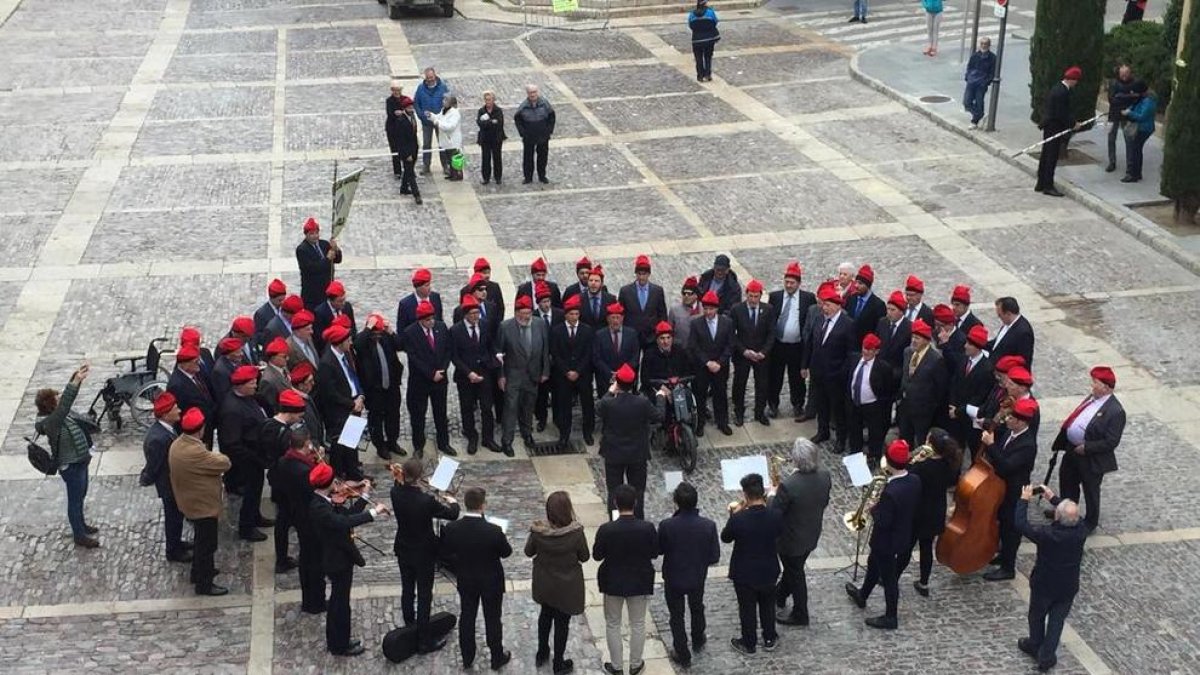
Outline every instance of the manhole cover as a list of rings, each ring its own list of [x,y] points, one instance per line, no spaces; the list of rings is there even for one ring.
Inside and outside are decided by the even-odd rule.
[[[928,95],[919,98],[920,102],[925,103],[943,103],[951,101],[950,97],[942,95]]]
[[[930,187],[930,190],[934,193],[940,195],[950,195],[959,193],[963,190],[960,186],[953,184],[935,184]]]
[[[526,448],[528,455],[532,457],[539,457],[559,455],[586,454],[581,443],[574,441],[569,442],[566,444],[561,444],[555,441],[549,441],[547,442],[538,442],[531,448]]]

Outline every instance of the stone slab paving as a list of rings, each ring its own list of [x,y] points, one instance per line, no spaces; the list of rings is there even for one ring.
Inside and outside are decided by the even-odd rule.
[[[804,51],[740,54],[727,55],[719,51],[714,55],[713,64],[714,75],[735,86],[742,86],[822,79],[832,77],[844,77],[847,73],[847,60],[840,54],[823,50],[804,50]]]
[[[794,145],[767,131],[748,131],[730,134],[683,136],[642,141],[629,144],[630,150],[656,174],[665,181],[710,178],[718,175],[753,174],[765,168],[774,171],[817,168]],[[698,155],[706,159],[702,162],[694,161]]]

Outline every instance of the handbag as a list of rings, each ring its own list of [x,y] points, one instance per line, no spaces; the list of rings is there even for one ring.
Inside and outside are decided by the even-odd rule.
[[[37,443],[37,438],[41,438],[39,433],[33,440],[28,437],[23,437],[27,444],[27,456],[30,463],[37,471],[47,476],[52,476],[58,473],[58,468],[57,453],[47,449],[41,445]]]
[[[1139,130],[1137,121],[1125,121],[1121,123],[1122,131],[1127,141],[1133,141],[1136,137]]]

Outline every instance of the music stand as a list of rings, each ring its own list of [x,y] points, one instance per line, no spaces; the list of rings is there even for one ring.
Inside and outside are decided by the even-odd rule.
[[[863,533],[868,528],[864,527],[857,531],[854,559],[850,564],[838,569],[833,572],[834,575],[842,574],[849,571],[851,574],[851,581],[856,584],[859,572],[861,569],[865,576],[865,567],[859,562],[863,547]]]

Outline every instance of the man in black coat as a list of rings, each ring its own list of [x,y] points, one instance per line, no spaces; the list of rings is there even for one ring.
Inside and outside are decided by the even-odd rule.
[[[919,477],[906,471],[911,448],[902,440],[895,440],[887,449],[888,468],[886,481],[878,500],[871,510],[872,525],[867,570],[861,590],[848,581],[845,585],[845,591],[859,608],[864,608],[876,583],[883,585],[885,598],[885,614],[867,618],[864,623],[870,627],[893,630],[898,627],[899,571],[898,558],[906,556],[911,547],[911,535],[916,511],[921,494],[921,483]],[[873,484],[865,489],[875,489]]]
[[[874,278],[874,273],[871,265],[863,265],[858,271],[851,286],[852,291],[850,296],[845,303],[845,310],[853,319],[856,332],[856,341],[860,341],[867,334],[876,329],[878,323],[886,314],[885,303],[872,290]]]
[[[637,502],[634,511],[637,518],[644,519],[644,496],[647,477],[647,463],[650,457],[649,439],[652,426],[662,422],[663,415],[660,409],[649,400],[635,392],[636,373],[626,363],[618,369],[608,392],[598,404],[598,415],[603,428],[599,452],[605,461],[605,477],[609,511],[615,508],[614,493],[617,486],[627,483],[637,489]],[[660,390],[660,395],[665,395],[665,390]]]
[[[818,294],[822,322],[816,325],[811,344],[806,349],[802,374],[806,377],[810,376],[810,397],[814,401],[818,420],[818,433],[810,439],[817,444],[830,440],[831,433],[836,433],[836,443],[839,448],[844,447],[847,433],[845,409],[846,409],[847,375],[846,361],[862,339],[857,337],[853,321],[842,309],[843,298],[832,285],[823,285]]]
[[[457,452],[450,446],[447,405],[451,343],[449,332],[444,323],[435,318],[435,311],[431,302],[424,301],[416,307],[417,322],[409,326],[404,332],[403,341],[411,370],[408,381],[408,409],[412,431],[412,440],[415,457],[422,458],[424,453],[426,412],[431,406],[436,430],[436,447],[440,453],[454,456]]]
[[[320,350],[325,347],[318,337],[339,317],[344,315],[349,321],[349,328],[352,340],[358,336],[358,328],[355,318],[353,304],[346,299],[346,290],[342,281],[334,280],[326,288],[326,301],[317,306],[313,311],[314,321],[314,332],[316,347]]]
[[[1018,301],[1014,298],[1005,296],[995,300],[996,313],[1002,324],[988,346],[989,355],[995,362],[1007,355],[1019,355],[1025,360],[1024,367],[1032,369],[1035,341],[1034,331],[1029,321],[1021,315]]]
[[[231,377],[232,389],[222,403],[219,419],[219,442],[221,453],[227,455],[237,469],[244,487],[238,522],[238,532],[241,539],[253,542],[263,541],[268,537],[256,528],[273,526],[275,521],[260,515],[260,503],[264,482],[264,472],[270,466],[260,442],[260,431],[268,416],[255,397],[257,386],[258,370],[253,366],[244,365],[236,369]]]
[[[294,316],[305,310],[304,300],[299,296],[288,294],[280,304],[280,310],[279,315],[270,319],[261,334],[262,341],[255,345],[260,352],[264,350],[266,346],[276,338],[281,338],[286,341],[291,337],[294,331],[292,325]],[[265,354],[260,354],[261,360],[266,360]]]
[[[480,304],[473,295],[464,296],[461,306],[463,318],[450,329],[451,359],[454,366],[454,381],[459,395],[461,426],[468,443],[467,454],[474,455],[481,443],[475,422],[475,410],[479,410],[481,420],[482,446],[494,452],[501,452],[495,440],[493,405],[493,375],[495,364],[492,333],[482,325],[480,311]]]
[[[617,302],[617,298],[606,290],[604,283],[605,273],[601,265],[597,265],[589,271],[588,281],[586,288],[581,294],[581,321],[598,332],[606,326],[607,311],[610,306]],[[603,391],[603,387],[607,387],[607,381],[601,386],[598,381],[598,391]]]
[[[421,205],[422,201],[416,179],[415,163],[420,154],[420,148],[417,131],[420,124],[416,117],[412,99],[402,95],[397,98],[398,89],[393,89],[393,96],[388,97],[386,106],[388,114],[386,128],[390,151],[395,154],[393,158],[393,169],[395,176],[401,180],[400,193],[413,195],[416,204]]]
[[[531,279],[520,284],[517,290],[516,297],[527,296],[536,301],[536,288],[538,283],[544,283],[550,288],[551,305],[556,308],[562,308],[562,295],[556,282],[548,279],[548,267],[543,257],[539,257],[531,263],[529,270]]]
[[[564,302],[573,295],[581,295],[587,292],[588,285],[588,281],[592,267],[592,263],[587,256],[582,256],[575,264],[575,268],[577,277],[577,281],[565,287],[562,292],[562,297]]]
[[[911,321],[904,315],[905,297],[900,291],[895,291],[890,295],[885,307],[885,316],[877,322],[874,333],[881,340],[878,357],[891,368],[894,379],[898,382],[901,375],[904,351],[911,345]]]
[[[640,672],[644,667],[643,652],[645,637],[645,620],[649,598],[653,592],[655,572],[652,561],[659,556],[658,538],[654,525],[634,515],[635,505],[642,500],[638,489],[623,483],[610,492],[618,514],[616,520],[602,524],[595,535],[592,556],[600,564],[597,577],[599,591],[603,595],[607,645],[611,660],[603,665],[607,673],[625,671],[622,653],[622,612],[627,605],[629,616],[629,652],[628,669],[630,673]]]
[[[640,366],[641,343],[637,331],[624,325],[624,307],[618,303],[612,303],[607,309],[605,328],[597,329],[593,341],[593,367],[598,396],[611,386],[614,373],[623,365],[629,365],[636,373]]]
[[[301,294],[305,307],[311,311],[325,300],[325,291],[333,278],[335,265],[342,262],[342,252],[335,240],[324,240],[320,238],[320,226],[314,218],[310,217],[303,225],[304,239],[296,248],[295,253],[301,276]]]
[[[475,289],[476,274],[486,289],[486,294],[483,298],[493,305],[498,311],[499,316],[494,320],[497,325],[503,320],[506,312],[506,305],[502,289],[495,281],[491,280],[491,268],[490,263],[485,257],[478,257],[473,264],[473,274],[467,285],[460,289],[459,298]],[[491,316],[483,316],[484,319],[491,320]]]
[[[733,321],[727,316],[720,314],[720,300],[716,292],[709,290],[702,297],[703,315],[691,319],[688,350],[694,363],[696,375],[694,390],[697,407],[696,435],[702,437],[706,421],[714,418],[718,428],[724,435],[732,435],[728,417],[728,384],[730,361],[733,351]],[[709,416],[710,402],[713,417]]]
[[[970,287],[965,285],[958,285],[952,290],[951,299],[951,307],[957,318],[959,331],[960,330],[968,334],[973,326],[982,324],[978,317],[974,315],[970,308],[972,300],[971,291]]]
[[[729,565],[729,578],[733,581],[738,605],[740,636],[731,640],[733,648],[743,654],[754,654],[757,644],[757,622],[762,621],[763,648],[767,651],[773,651],[777,643],[775,612],[776,585],[780,573],[777,540],[783,529],[783,517],[780,511],[767,508],[765,490],[762,476],[752,472],[741,479],[743,498],[739,503],[730,507],[730,514],[720,536],[722,542],[734,544]]]
[[[809,310],[817,302],[814,294],[800,288],[802,273],[799,263],[792,261],[786,268],[782,289],[770,292],[769,303],[776,310],[775,341],[768,364],[769,372],[769,385],[767,395],[767,413],[769,417],[777,417],[780,404],[780,396],[785,377],[788,383],[793,417],[802,413],[807,393],[807,384],[801,373],[803,365],[804,329]]]
[[[650,281],[651,271],[651,261],[647,255],[638,255],[634,264],[636,281],[622,287],[618,294],[618,300],[624,309],[627,324],[637,332],[643,348],[648,348],[654,342],[656,325],[667,318],[667,309],[664,290],[661,286]]]
[[[674,514],[660,523],[658,529],[658,546],[663,557],[662,566],[664,594],[669,613],[669,624],[672,636],[672,650],[667,654],[673,662],[685,668],[691,664],[691,650],[701,651],[707,640],[703,598],[708,568],[720,562],[720,546],[715,522],[700,515],[697,508],[698,496],[696,488],[685,482],[679,484],[672,494],[676,509]],[[691,622],[691,649],[684,621],[684,605],[686,599]]]
[[[1077,65],[1067,68],[1061,81],[1053,86],[1046,97],[1040,125],[1045,141],[1041,148],[1038,167],[1038,179],[1034,190],[1050,196],[1060,197],[1064,195],[1056,189],[1054,183],[1055,172],[1062,146],[1069,141],[1069,134],[1053,140],[1047,140],[1058,134],[1077,127],[1071,107],[1071,91],[1082,77],[1082,71]]]
[[[880,340],[872,333],[862,339],[862,352],[855,358],[847,358],[849,370],[847,401],[847,419],[848,439],[847,452],[854,453],[862,451],[864,429],[866,433],[865,450],[868,458],[877,464],[882,457],[884,440],[888,429],[889,414],[896,387],[896,380],[890,365],[879,358]]]
[[[965,453],[974,452],[979,445],[980,430],[973,423],[980,409],[986,402],[995,384],[993,364],[990,358],[984,354],[988,338],[987,330],[981,324],[970,328],[964,348],[965,362],[951,374],[949,389],[948,414],[950,421],[949,430]]]
[[[765,426],[771,424],[765,412],[768,395],[768,361],[775,342],[776,318],[774,309],[771,305],[762,303],[763,285],[754,278],[746,286],[745,301],[734,305],[730,312],[734,330],[732,355],[734,368],[733,389],[734,424],[741,427],[744,423],[746,385],[752,372],[754,377],[754,420]]]
[[[268,461],[267,479],[271,487],[271,501],[275,504],[276,512],[274,532],[275,562],[275,573],[284,573],[296,567],[297,563],[289,554],[289,532],[294,526],[292,519],[293,510],[285,500],[287,495],[276,488],[277,474],[279,462],[291,447],[291,430],[301,424],[306,408],[306,401],[299,391],[290,388],[278,394],[275,403],[275,414],[263,422],[259,430],[260,451]]]
[[[733,306],[742,300],[742,289],[736,273],[730,269],[731,261],[727,254],[718,254],[715,258],[712,268],[702,273],[700,277],[697,292],[702,297],[709,291],[714,292],[719,300],[719,309],[721,314],[727,314]]]
[[[542,280],[535,285],[535,308],[533,314],[533,320],[543,322],[546,327],[546,335],[550,336],[554,327],[564,322],[564,314],[561,308],[553,306],[549,285]],[[535,402],[534,414],[537,421],[536,431],[541,432],[545,430],[552,403],[553,383],[550,379],[539,384]]]
[[[397,309],[396,331],[402,335],[409,326],[417,322],[417,307],[421,302],[426,301],[432,304],[436,320],[444,323],[443,303],[439,293],[432,290],[432,272],[426,268],[419,268],[410,276],[414,291],[400,300]]]
[[[326,614],[326,644],[330,653],[341,656],[361,655],[365,650],[360,641],[350,639],[350,597],[353,580],[353,567],[365,567],[365,561],[353,540],[353,529],[387,515],[390,511],[385,503],[367,507],[365,500],[359,500],[348,510],[334,508],[330,495],[334,473],[328,464],[317,464],[310,473],[309,480],[314,492],[309,508],[309,518],[317,539],[321,541],[322,567],[331,584]]]
[[[401,384],[404,368],[398,357],[401,347],[401,341],[382,314],[372,313],[366,318],[366,329],[354,339],[357,371],[364,390],[368,419],[368,429],[372,443],[378,456],[385,460],[391,459],[393,453],[403,457],[407,454],[398,444],[400,429]]]
[[[1079,587],[1080,571],[1088,530],[1080,524],[1078,505],[1071,500],[1058,498],[1045,485],[1043,495],[1054,507],[1054,520],[1049,526],[1030,524],[1028,517],[1028,503],[1033,497],[1033,487],[1026,485],[1021,490],[1014,517],[1018,532],[1037,544],[1037,556],[1030,578],[1030,600],[1028,613],[1029,637],[1018,639],[1018,648],[1037,660],[1038,670],[1044,672],[1050,670],[1057,662],[1056,654],[1064,624]]]
[[[272,493],[280,507],[288,510],[289,519],[296,531],[299,549],[298,568],[301,591],[301,611],[310,614],[322,614],[326,612],[326,586],[322,563],[323,547],[312,522],[310,508],[314,495],[309,479],[310,472],[317,463],[317,456],[309,430],[304,427],[290,430],[288,437],[289,448],[277,464],[273,472]]]
[[[182,345],[176,353],[175,367],[168,380],[167,390],[173,394],[182,413],[186,413],[188,409],[197,408],[203,413],[206,420],[217,420],[219,401],[213,398],[212,384],[200,373],[200,354],[198,349],[190,345]],[[214,424],[206,424],[203,439],[206,446],[212,447]]]
[[[997,432],[985,431],[980,439],[987,445],[988,457],[999,477],[1005,481],[1005,495],[998,512],[1000,532],[1000,549],[996,568],[985,574],[984,579],[991,581],[1009,580],[1015,578],[1015,562],[1021,536],[1015,524],[1015,509],[1022,487],[1029,484],[1037,453],[1037,436],[1030,427],[1030,423],[1038,413],[1038,405],[1035,399],[1027,398],[1014,402],[1013,409],[1006,422],[1006,428]]]
[[[179,436],[176,427],[182,415],[174,395],[165,391],[153,401],[153,410],[156,421],[149,427],[143,441],[143,451],[146,463],[140,475],[139,482],[143,487],[153,485],[163,505],[166,558],[173,562],[188,562],[192,561],[191,545],[182,541],[183,517],[175,501],[170,480],[168,453],[171,443]]]
[[[944,304],[938,304],[933,308],[934,320],[934,343],[938,351],[942,354],[943,364],[949,375],[963,368],[966,360],[965,351],[966,333],[958,329],[957,318],[950,307]],[[944,421],[944,414],[938,414],[938,421]]]
[[[456,520],[459,514],[459,506],[452,497],[444,497],[440,500],[417,485],[423,477],[425,467],[420,459],[412,458],[403,463],[403,481],[393,484],[390,495],[397,526],[394,548],[400,571],[402,584],[401,608],[405,626],[417,625],[419,651],[424,654],[440,649],[447,642],[444,636],[433,636],[428,627],[435,567],[438,556],[439,539],[433,528],[433,519]]]
[[[897,410],[900,437],[914,447],[923,442],[938,415],[944,410],[948,392],[949,374],[940,352],[932,346],[932,329],[919,318],[911,327],[911,346],[905,350],[901,367],[900,389]]]
[[[502,561],[513,553],[503,528],[484,519],[486,494],[483,488],[471,487],[464,493],[462,518],[447,524],[442,531],[441,544],[446,556],[454,561],[456,585],[460,600],[459,645],[464,669],[471,669],[476,653],[475,625],[477,613],[482,603],[485,627],[486,642],[490,652],[490,668],[496,671],[511,660],[511,654],[503,647],[503,627],[501,617],[505,580]]]
[[[657,392],[663,385],[662,381],[668,381],[673,378],[685,377],[693,374],[692,361],[684,347],[676,344],[672,324],[666,321],[661,321],[656,328],[656,344],[643,352],[641,376],[641,391],[647,398],[660,404],[665,408],[669,408],[669,399],[656,397]]]
[[[495,283],[489,281],[481,274],[475,273],[461,290],[460,296],[460,304],[453,310],[451,326],[462,321],[466,310],[466,296],[471,296],[474,301],[473,305],[479,312],[478,322],[493,340],[504,315],[503,307],[497,306],[493,299],[493,292],[491,288]]]
[[[263,345],[267,341],[264,337],[266,328],[270,321],[280,316],[280,306],[283,300],[288,295],[286,285],[282,280],[275,278],[268,285],[268,300],[261,305],[255,312],[253,316],[255,331],[255,342]]]
[[[593,370],[594,330],[580,321],[581,303],[580,295],[576,294],[564,300],[565,321],[553,326],[550,331],[551,379],[554,389],[554,422],[559,434],[559,441],[564,444],[569,441],[573,423],[572,417],[574,400],[579,397],[581,412],[581,428],[585,443],[590,446],[594,443],[595,413],[595,393],[592,374]]]
[[[349,330],[336,325],[326,330],[324,337],[327,347],[322,357],[316,377],[315,397],[318,408],[323,416],[323,424],[330,443],[329,461],[339,476],[349,480],[359,480],[363,477],[356,449],[343,446],[337,442],[350,415],[362,415],[365,403],[364,387],[357,372],[356,360],[352,354]]]
[[[809,620],[807,587],[804,569],[808,557],[817,546],[821,535],[823,515],[829,502],[831,487],[831,478],[829,472],[818,466],[819,451],[811,441],[800,437],[794,443],[790,456],[795,471],[781,480],[769,502],[769,506],[782,514],[784,526],[778,541],[779,555],[783,570],[783,577],[777,590],[777,605],[784,610],[789,594],[793,600],[793,607],[790,613],[777,615],[777,622],[786,625],[808,626]]]
[[[1104,475],[1118,469],[1115,451],[1121,440],[1126,422],[1126,415],[1122,405],[1113,393],[1116,383],[1115,373],[1108,366],[1098,366],[1091,369],[1091,393],[1064,421],[1052,446],[1052,450],[1064,452],[1059,477],[1059,488],[1063,497],[1078,503],[1081,486],[1086,505],[1085,526],[1089,533],[1098,526],[1100,511],[1100,487]]]

